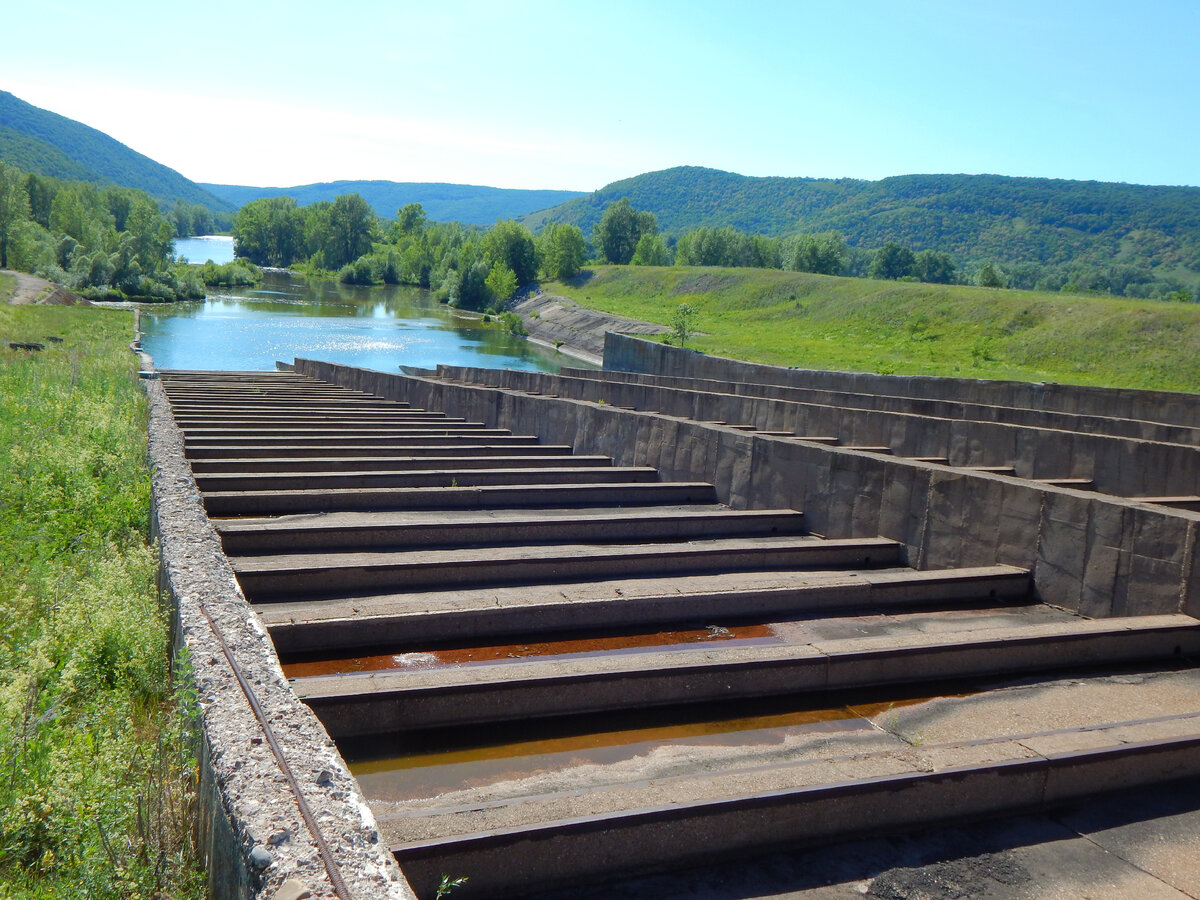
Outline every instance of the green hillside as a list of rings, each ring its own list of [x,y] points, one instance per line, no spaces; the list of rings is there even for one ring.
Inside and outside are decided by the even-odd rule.
[[[205,206],[216,212],[231,211],[233,207],[171,169],[133,150],[98,130],[57,114],[35,107],[4,91],[0,91],[0,159],[26,172],[99,184],[112,184],[139,189],[168,205],[180,200],[192,204]]]
[[[654,212],[661,230],[671,236],[699,226],[731,226],[743,232],[773,235],[831,230],[842,232],[851,246],[873,248],[893,240],[916,251],[927,249],[950,252],[962,268],[990,259],[1006,266],[1125,265],[1151,269],[1193,281],[1200,279],[1200,188],[1138,185],[981,175],[909,175],[874,181],[745,176],[698,167],[678,167],[618,181],[594,193],[526,217],[525,222],[534,229],[550,221],[577,224],[589,235],[606,205],[626,195],[636,209]]]
[[[443,183],[403,183],[388,181],[339,181],[282,188],[270,188],[202,183],[202,187],[238,208],[253,200],[265,197],[291,196],[302,206],[319,201],[332,201],[339,195],[358,192],[380,217],[392,218],[401,207],[411,203],[421,203],[430,219],[437,221],[457,221],[465,224],[490,225],[500,219],[517,217],[582,196],[581,192],[552,190],[523,190]]]
[[[760,269],[600,266],[567,283],[549,282],[542,287],[598,310],[667,325],[680,302],[697,309],[700,334],[688,345],[712,354],[777,365],[855,371],[1025,380],[1200,392],[1200,305],[1063,294],[872,280]]]

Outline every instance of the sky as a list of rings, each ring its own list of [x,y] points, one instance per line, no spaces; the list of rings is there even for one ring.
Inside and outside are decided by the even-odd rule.
[[[41,0],[8,5],[0,41],[0,87],[33,104],[88,124],[198,182],[288,187],[320,181],[371,179],[591,191],[619,179],[678,165],[705,166],[743,174],[872,179],[916,173],[985,173],[1153,184],[1200,184],[1200,0],[857,0],[712,2],[708,0],[535,0],[410,2],[406,0],[144,2],[140,0]]]

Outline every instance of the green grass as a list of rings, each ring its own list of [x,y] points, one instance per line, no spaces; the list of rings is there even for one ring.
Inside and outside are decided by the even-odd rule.
[[[15,291],[16,285],[16,279],[14,275],[0,273],[0,303],[6,303]]]
[[[1190,391],[1200,390],[1200,304],[1183,304],[1104,297],[880,281],[754,269],[598,266],[569,283],[548,283],[545,288],[599,310],[666,325],[680,302],[697,308],[699,333],[688,345],[706,353],[777,365],[870,372],[991,378]]]
[[[136,379],[136,357],[128,351],[131,314],[83,307],[0,306],[0,896],[24,898],[202,897],[203,883],[188,833],[195,814],[192,790],[196,770],[169,677],[167,617],[155,590],[156,556],[148,540],[149,474],[146,466],[146,401]],[[5,346],[10,340],[46,343],[43,352],[13,352]]]

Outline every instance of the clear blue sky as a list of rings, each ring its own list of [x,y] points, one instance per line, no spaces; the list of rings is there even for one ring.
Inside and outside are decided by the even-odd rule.
[[[95,127],[197,181],[283,186],[338,179],[457,182],[511,187],[592,190],[620,178],[677,165],[701,165],[752,175],[877,178],[908,173],[989,173],[1200,186],[1200,0],[993,0],[883,0],[767,2],[540,0],[410,2],[406,0],[145,2],[141,0],[42,0],[8,4],[0,53],[0,89]]]

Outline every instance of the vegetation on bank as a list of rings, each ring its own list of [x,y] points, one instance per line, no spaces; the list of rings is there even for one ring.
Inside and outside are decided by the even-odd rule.
[[[26,173],[0,161],[0,266],[34,273],[92,299],[131,299],[164,301],[204,297],[204,285],[198,270],[174,262],[174,228],[153,199],[142,191],[118,187],[101,188],[82,182],[67,182]]]
[[[170,214],[164,213],[150,196],[141,191],[117,187],[98,188],[85,182],[68,182],[24,172],[0,160],[0,266],[34,273],[93,300],[117,300],[166,301],[204,298],[206,284],[249,284],[258,279],[257,268],[247,262],[222,267],[185,265],[174,260],[174,238],[179,233],[212,227],[212,218],[203,207],[192,207],[180,202]]]
[[[171,691],[167,619],[155,589],[156,556],[148,538],[149,483],[144,395],[136,380],[136,357],[129,352],[130,313],[82,307],[0,305],[0,895],[16,898],[201,898],[204,887],[192,840],[196,767],[188,724],[196,698]],[[7,341],[42,343],[41,352],[10,351]]]
[[[353,193],[301,208],[290,197],[266,198],[249,202],[235,216],[236,253],[260,265],[289,266],[307,274],[335,271],[342,282],[361,285],[404,284],[430,288],[445,302],[463,309],[497,311],[521,286],[530,284],[540,276],[569,277],[579,271],[587,251],[582,233],[574,226],[551,226],[536,239],[523,226],[506,219],[485,230],[454,223],[430,223],[421,204],[408,204],[388,223],[380,221],[363,198]]]
[[[837,277],[770,270],[667,267],[598,266],[573,279],[544,285],[545,289],[606,312],[670,326],[681,302],[695,309],[688,345],[706,353],[778,365],[888,373],[1010,379],[1188,391],[1200,391],[1200,305]]]

